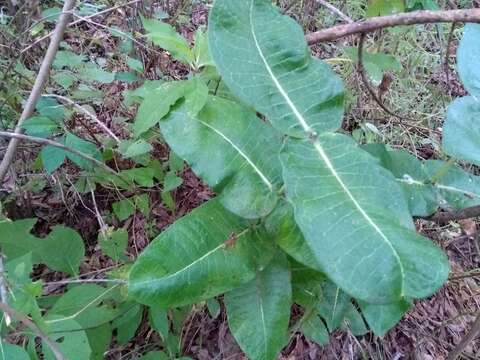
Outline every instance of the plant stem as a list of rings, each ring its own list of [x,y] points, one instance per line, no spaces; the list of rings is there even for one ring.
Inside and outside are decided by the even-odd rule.
[[[66,0],[60,17],[55,29],[50,43],[40,68],[32,90],[16,126],[15,130],[15,134],[21,134],[23,131],[22,126],[25,120],[33,114],[37,102],[49,77],[50,69],[55,57],[64,34],[65,29],[69,20],[71,11],[75,5],[76,0]],[[14,157],[20,140],[19,138],[12,138],[6,151],[5,155],[0,164],[0,184],[2,184]]]
[[[55,342],[50,339],[37,325],[24,315],[18,312],[6,304],[0,301],[0,310],[12,317],[16,318],[20,322],[29,328],[49,346],[57,360],[68,360],[62,353]]]
[[[435,23],[439,23],[443,22],[450,23],[463,22],[480,23],[480,9],[464,9],[462,10],[428,11],[428,10],[397,14],[396,15],[376,17],[350,24],[340,25],[308,34],[306,38],[309,45],[317,44],[321,42],[332,41],[354,34],[371,32],[379,29],[403,25],[409,25]]]

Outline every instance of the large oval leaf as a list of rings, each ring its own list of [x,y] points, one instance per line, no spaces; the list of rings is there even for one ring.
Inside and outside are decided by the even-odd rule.
[[[275,206],[281,181],[281,167],[278,157],[281,145],[281,139],[274,129],[261,121],[253,111],[229,100],[211,97],[201,112],[196,115],[189,113],[184,105],[177,107],[161,124],[161,129],[165,139],[172,149],[189,163],[194,172],[220,193],[219,200],[229,210],[245,218],[257,218],[267,215]]]
[[[287,341],[287,330],[290,317],[291,297],[291,278],[287,260],[284,255],[278,253],[275,258],[264,270],[259,272],[254,280],[226,294],[225,301],[229,326],[235,338],[244,352],[253,360],[274,360]]]
[[[266,264],[271,257],[272,249],[269,243],[249,226],[248,222],[226,211],[217,200],[211,200],[176,222],[157,237],[141,255],[131,269],[129,280],[129,293],[138,301],[149,306],[166,307],[182,306],[204,300],[230,290],[253,279],[257,270]]]
[[[462,82],[470,95],[477,97],[480,96],[480,74],[478,70],[478,63],[480,56],[480,25],[471,23],[465,25],[464,33],[459,45],[457,53],[458,71]]]
[[[405,297],[415,298],[428,296],[440,287],[447,278],[449,267],[445,255],[428,240],[416,234],[401,190],[390,173],[381,167],[373,158],[363,151],[349,138],[336,134],[323,134],[312,144],[306,141],[290,140],[283,151],[282,158],[287,195],[294,207],[296,221],[320,264],[328,276],[346,292],[356,298],[375,303],[393,302]]]
[[[461,98],[457,99],[449,105],[447,112],[447,117],[444,126],[443,148],[446,153],[459,159],[466,160],[480,166],[480,126],[478,120],[480,116],[480,99],[470,96]]]
[[[343,88],[340,80],[324,62],[311,57],[301,27],[292,19],[279,13],[270,0],[217,0],[209,18],[209,43],[212,55],[220,73],[230,89],[240,98],[268,117],[275,127],[288,134],[298,136],[305,136],[305,130],[320,132],[337,130],[341,124],[343,112]]]

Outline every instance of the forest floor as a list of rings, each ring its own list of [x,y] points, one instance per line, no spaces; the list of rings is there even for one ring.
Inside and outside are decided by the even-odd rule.
[[[443,360],[468,330],[480,306],[480,255],[479,222],[471,220],[440,225],[419,219],[416,226],[420,232],[437,243],[447,253],[452,269],[451,280],[433,297],[417,301],[402,321],[382,339],[369,334],[359,337],[343,332],[334,333],[328,346],[321,347],[296,334],[282,353],[280,359],[406,359]],[[353,66],[348,63],[330,61],[346,81],[349,92],[344,130],[356,132],[361,141],[367,142],[374,138],[398,148],[404,148],[423,159],[431,159],[437,156],[439,139],[434,130],[428,138],[410,125],[421,124],[435,130],[441,130],[445,108],[451,99],[465,93],[453,68],[459,32],[455,30],[447,57],[445,57],[449,26],[420,26],[401,32],[383,32],[374,35],[366,45],[374,49],[382,41],[383,50],[393,52],[401,61],[403,68],[395,77],[384,98],[389,107],[411,119],[399,125],[395,119],[385,114],[365,91]],[[81,234],[87,245],[87,259],[80,270],[84,275],[115,267],[116,263],[102,255],[96,243],[99,226],[92,212],[97,208],[101,214],[110,214],[112,205],[119,198],[106,189],[99,189],[94,195],[81,193],[65,185],[58,175],[42,175],[43,185],[40,192],[32,188],[32,183],[11,175],[1,188],[11,198],[5,210],[11,219],[39,217],[35,232],[40,235],[56,224],[65,224],[75,229]],[[88,55],[91,61],[103,57],[111,70],[122,71],[126,66],[115,54],[119,41],[109,29],[123,29],[133,33],[138,30],[137,14],[159,12],[188,39],[192,40],[197,27],[207,24],[209,2],[172,0],[147,2],[119,8],[95,19],[95,23],[82,23],[67,32],[65,42],[74,50]],[[173,192],[174,210],[166,206],[155,189],[147,191],[151,204],[149,218],[138,212],[121,224],[130,234],[127,254],[132,260],[147,246],[153,237],[175,221],[213,196],[213,192],[194,175],[189,168],[180,172],[184,183]],[[214,318],[205,306],[194,308],[184,323],[181,340],[184,354],[200,360],[221,359],[244,359],[242,352],[229,332],[224,309]],[[136,114],[122,104],[126,90],[133,90],[137,85],[114,82],[97,86],[105,95],[103,100],[85,103],[93,109],[100,120],[121,136],[123,132],[121,123],[116,118],[132,118]],[[140,43],[135,45],[136,54],[144,66],[143,76],[148,79],[183,79],[189,71],[161,50]],[[281,1],[281,6],[304,26],[306,32],[333,25],[339,20],[313,0],[290,6],[291,1]],[[130,358],[126,354],[156,342],[158,338],[145,320],[130,343],[119,349],[111,348],[110,359]],[[342,49],[358,44],[355,36],[337,42],[317,45],[311,49],[317,57],[328,60],[346,57]],[[362,3],[358,1],[331,1],[352,19],[362,18]],[[45,44],[40,44],[26,53],[24,63],[27,68],[35,68],[45,52]],[[28,166],[35,158],[35,149],[27,147],[22,152],[23,160],[15,164],[19,174],[29,174]],[[467,347],[464,358],[480,359],[480,338]],[[38,266],[35,276],[47,280],[60,280],[58,275]],[[154,153],[156,158],[166,161],[170,155],[167,147],[157,144]],[[443,7],[456,6],[463,7],[472,6],[472,2],[450,1]],[[75,179],[76,168],[67,165],[62,170]],[[1,56],[13,55],[17,49],[7,49]],[[445,58],[450,64],[445,71]],[[112,6],[115,2],[100,2]],[[0,142],[0,154],[5,149]],[[101,132],[93,126],[92,132]]]

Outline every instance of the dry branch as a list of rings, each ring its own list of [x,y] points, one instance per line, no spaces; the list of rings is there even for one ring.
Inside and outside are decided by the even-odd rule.
[[[21,134],[23,131],[22,126],[25,120],[33,114],[37,102],[49,77],[50,69],[55,57],[64,34],[65,29],[69,20],[71,11],[75,5],[76,0],[66,0],[60,17],[55,29],[50,43],[40,68],[32,90],[21,115],[16,126],[15,131],[16,134]],[[2,183],[7,173],[11,163],[15,155],[19,142],[19,138],[12,138],[6,151],[5,155],[0,164],[0,184]]]
[[[376,17],[350,24],[340,25],[308,34],[306,37],[309,46],[317,43],[337,40],[346,36],[355,34],[371,32],[380,29],[397,26],[406,25],[437,23],[448,23],[465,22],[480,23],[480,9],[465,9],[461,10],[431,11],[419,11],[407,13],[403,13],[389,16]]]

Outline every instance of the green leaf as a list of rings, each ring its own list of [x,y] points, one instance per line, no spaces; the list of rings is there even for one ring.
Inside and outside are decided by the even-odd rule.
[[[85,249],[83,240],[75,230],[61,226],[54,226],[52,232],[48,235],[46,239],[39,240],[39,245],[38,252],[42,263],[46,264],[52,270],[64,272],[71,275],[78,275],[80,265],[83,260],[85,253]]]
[[[458,70],[461,80],[469,94],[477,98],[480,96],[480,75],[478,69],[478,60],[480,57],[480,24],[466,24],[463,36],[458,47],[457,56]]]
[[[341,81],[323,61],[312,58],[301,27],[290,17],[281,15],[270,0],[217,0],[210,14],[208,34],[211,53],[221,75],[228,86],[239,98],[266,116],[276,128],[289,135],[308,137],[305,131],[318,133],[337,130],[341,125],[343,113],[343,87]],[[275,30],[271,31],[274,23]]]
[[[327,345],[329,342],[329,335],[325,325],[320,318],[315,312],[309,312],[300,320],[301,324],[300,331],[309,339],[315,342],[320,345]]]
[[[135,168],[121,171],[121,175],[126,179],[131,182],[135,181],[138,185],[149,188],[155,186],[154,179],[154,170],[148,167],[143,167],[141,168]]]
[[[217,200],[211,200],[176,222],[158,236],[139,257],[131,269],[129,281],[129,292],[136,300],[149,306],[164,307],[182,306],[204,300],[228,291],[255,278],[257,267],[263,265],[271,258],[271,245],[244,220],[226,211]],[[229,244],[232,237],[237,240]]]
[[[480,204],[480,177],[467,172],[458,167],[442,161],[435,160],[421,161],[404,150],[391,150],[380,144],[371,144],[363,148],[380,160],[381,165],[391,171],[404,190],[412,215],[417,216],[428,216],[434,213],[440,207],[450,207],[456,209],[460,209]]]
[[[163,186],[163,191],[168,192],[173,190],[177,188],[182,185],[183,181],[184,180],[180,177],[176,176],[175,173],[169,172],[165,175]]]
[[[374,53],[364,52],[363,57],[363,64],[367,73],[370,77],[375,86],[379,86],[383,78],[384,72],[389,71],[395,71],[397,72],[402,70],[402,66],[400,62],[393,56],[388,54],[382,53]],[[358,61],[358,49],[351,47],[346,47],[345,51],[350,59],[357,64]]]
[[[287,202],[282,200],[270,215],[266,218],[265,225],[267,231],[281,249],[297,261],[307,266],[320,272],[322,271],[321,267],[311,249],[307,243],[301,231],[298,227],[295,221],[292,206]]]
[[[77,80],[77,78],[73,75],[67,72],[58,72],[53,75],[52,78],[55,82],[66,90],[70,88]]]
[[[117,330],[117,335],[116,340],[119,345],[125,345],[135,334],[142,321],[142,309],[143,309],[140,305],[129,302],[123,304],[120,308],[120,312],[124,314],[113,321],[112,327]]]
[[[321,292],[322,296],[317,306],[318,313],[326,322],[329,332],[332,332],[341,326],[344,319],[351,306],[350,297],[345,293],[335,284],[329,281],[324,281],[322,285],[322,290]]]
[[[355,306],[351,303],[349,303],[348,308],[345,314],[345,318],[343,320],[342,329],[350,331],[354,336],[361,336],[367,334],[368,330],[362,316]]]
[[[54,305],[50,310],[46,318],[46,323],[50,326],[55,326],[59,323],[71,320],[75,321],[77,327],[68,327],[62,325],[65,331],[77,331],[83,329],[94,328],[109,322],[118,316],[119,311],[112,308],[106,305],[100,305],[113,296],[112,292],[117,286],[106,288],[93,284],[83,284],[71,288],[56,301]]]
[[[448,108],[446,120],[444,125],[443,148],[446,153],[459,159],[465,160],[480,166],[480,127],[478,123],[478,119],[480,115],[480,100],[472,96],[469,96],[457,99],[450,104]]]
[[[403,0],[370,0],[367,9],[367,17],[384,16],[391,15],[405,11],[405,5]]]
[[[213,66],[215,65],[211,57],[208,45],[208,40],[204,28],[201,27],[196,30],[195,36],[195,44],[193,50],[193,54],[195,66],[196,70],[206,66]]]
[[[176,59],[186,64],[191,65],[194,61],[194,56],[186,39],[175,31],[175,29],[169,24],[159,21],[151,19],[142,18],[143,25],[147,31],[147,38],[151,40],[156,45],[168,51]]]
[[[201,80],[195,78],[190,80],[165,83],[161,85],[157,88],[148,92],[139,108],[133,129],[134,133],[137,137],[154,126],[166,115],[170,112],[170,108],[180,99],[184,97],[191,100],[187,101],[188,107],[188,111],[193,115],[200,111],[205,103],[208,92],[208,88],[202,84]]]
[[[112,208],[114,213],[120,221],[123,221],[130,217],[135,211],[135,203],[130,199],[125,199],[120,201],[119,201],[112,204]]]
[[[96,146],[92,143],[84,140],[68,132],[65,139],[65,146],[72,148],[89,156],[101,161],[102,157],[100,152]],[[66,156],[82,169],[93,169],[93,163],[81,157],[70,152],[66,152]]]
[[[72,275],[77,275],[80,264],[83,260],[85,250],[82,238],[72,229],[61,226],[57,226],[53,227],[51,232],[45,239],[41,239],[29,234],[36,222],[36,219],[26,219],[13,222],[9,221],[0,222],[0,243],[4,254],[9,258],[14,259],[30,253],[34,264],[44,264],[53,270],[58,271],[62,271]]]
[[[110,323],[106,323],[100,326],[90,329],[86,329],[86,334],[88,338],[89,344],[92,351],[90,358],[90,360],[104,360],[104,353],[107,351],[112,339],[112,329]]]
[[[448,276],[449,266],[445,254],[430,241],[416,234],[402,191],[391,174],[377,164],[374,158],[364,152],[348,137],[338,134],[326,134],[318,137],[313,146],[307,141],[291,140],[286,144],[281,157],[287,191],[287,197],[294,207],[295,218],[317,260],[329,277],[346,292],[356,298],[371,302],[395,302],[403,297],[420,298],[430,295],[442,285]]]
[[[70,68],[74,68],[79,66],[83,64],[86,59],[84,55],[78,55],[71,51],[58,51],[55,57],[55,59],[53,63],[53,67],[57,69],[60,69],[66,67]]]
[[[5,341],[1,340],[0,347],[0,360],[30,360],[30,358],[28,354],[22,347],[4,342]]]
[[[119,150],[123,157],[127,159],[132,158],[146,154],[153,150],[153,146],[149,143],[142,139],[135,140],[137,141],[126,140],[122,141],[119,146]]]
[[[151,307],[149,313],[149,322],[152,328],[154,329],[161,335],[162,339],[166,339],[168,337],[170,324],[168,319],[168,315],[167,310],[160,308],[155,307]]]
[[[42,149],[40,154],[44,168],[50,174],[59,168],[65,161],[67,152],[62,149],[48,145]]]
[[[225,99],[210,97],[202,111],[196,116],[189,115],[186,106],[180,106],[173,110],[170,115],[161,122],[161,128],[164,138],[174,152],[187,161],[195,173],[218,192],[220,201],[228,210],[246,218],[256,218],[267,215],[274,207],[278,198],[277,193],[281,179],[281,171],[278,159],[278,153],[281,146],[281,139],[273,129],[256,117],[255,113],[249,109]]]
[[[24,129],[26,134],[31,136],[44,138],[48,137],[54,133],[54,131],[58,129],[58,124],[52,120],[46,117],[31,117],[26,119],[22,126],[23,130]]]
[[[128,244],[128,232],[124,229],[119,229],[114,231],[108,230],[105,234],[101,232],[99,234],[99,238],[98,242],[103,253],[111,258],[116,261],[127,259],[124,253]]]
[[[402,301],[390,304],[380,305],[374,304],[370,304],[363,302],[359,302],[360,307],[365,318],[370,328],[371,328],[375,335],[382,337],[400,320],[409,309],[411,305],[409,301],[403,300]]]
[[[290,317],[291,295],[290,273],[287,260],[281,253],[277,253],[274,260],[263,270],[258,273],[255,279],[225,294],[225,302],[230,330],[242,349],[250,359],[255,360],[263,359],[268,360],[276,359],[278,354],[287,342],[287,331]]]
[[[75,331],[74,336],[72,336],[71,329],[81,329],[81,326],[73,320],[66,320],[64,321],[56,322],[50,329],[49,338],[55,342],[62,353],[68,359],[74,360],[89,359],[92,352],[89,343],[88,338],[85,332],[81,330]],[[44,359],[47,360],[55,360],[56,358],[47,344],[43,343]]]
[[[140,60],[129,57],[127,57],[126,60],[127,65],[132,69],[140,73],[141,73],[144,71],[144,67],[142,62]]]
[[[91,83],[96,82],[104,84],[109,84],[115,80],[115,74],[104,70],[92,64],[87,65],[79,72],[79,76],[81,80]]]
[[[36,109],[42,117],[46,117],[54,121],[59,122],[63,121],[65,117],[65,107],[57,102],[54,98],[48,97],[41,97],[36,104]]]

